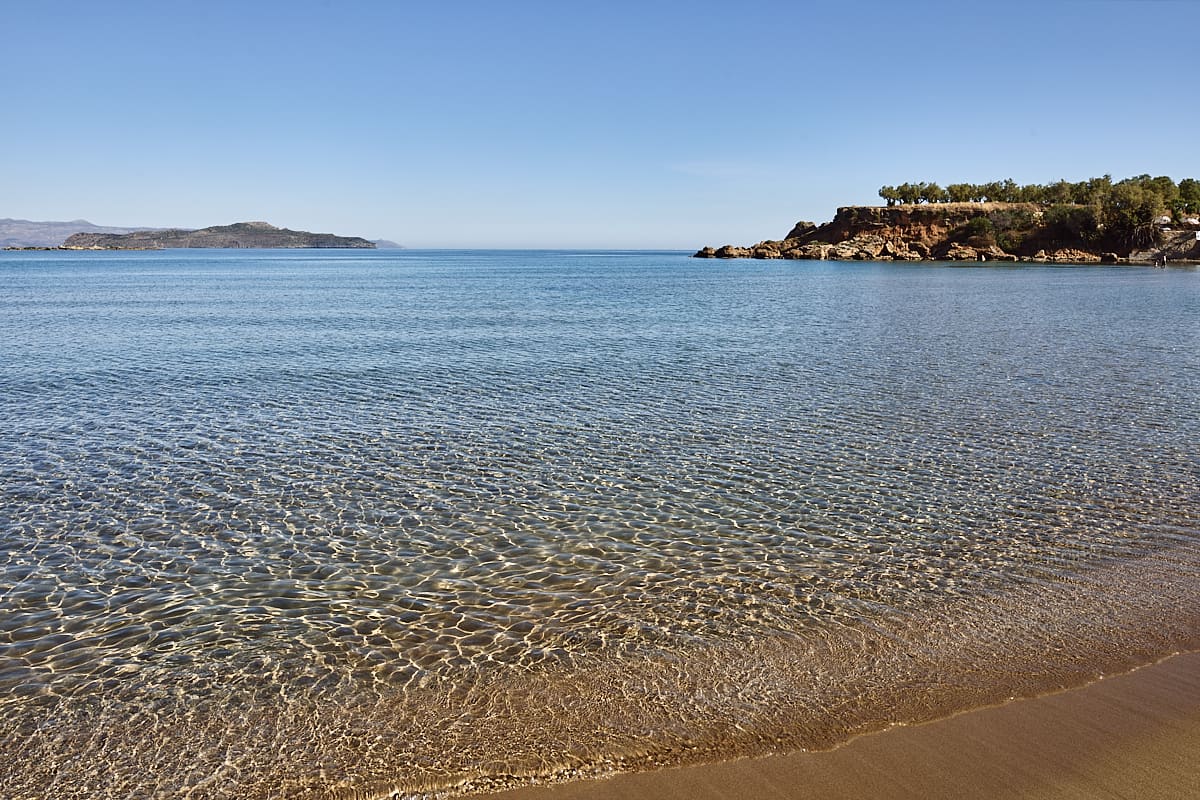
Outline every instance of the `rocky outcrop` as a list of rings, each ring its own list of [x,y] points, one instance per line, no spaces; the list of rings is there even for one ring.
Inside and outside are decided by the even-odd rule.
[[[931,250],[952,237],[974,219],[998,212],[1015,213],[1023,212],[1032,216],[1040,215],[1040,208],[1031,204],[974,203],[950,203],[926,205],[907,205],[888,207],[839,207],[833,221],[813,228],[808,235],[818,240],[831,243],[840,242],[869,233],[890,241],[901,242],[910,246],[920,244]]]
[[[723,258],[763,258],[898,261],[936,260],[978,262],[1044,261],[1050,263],[1092,263],[1101,260],[1101,254],[1076,247],[1062,247],[1042,223],[1043,209],[1034,203],[930,203],[881,207],[856,206],[839,208],[833,220],[821,225],[806,221],[798,222],[781,241],[770,240],[748,247],[703,248],[695,256]]]
[[[706,247],[696,253],[694,257],[701,258],[718,258],[722,259],[745,258],[750,257],[751,253],[750,248],[737,247],[730,245],[726,245],[718,249],[710,247]]]
[[[1030,260],[1038,262],[1063,264],[1082,263],[1100,263],[1103,259],[1101,255],[1073,248],[1061,248],[1052,251],[1040,250],[1036,252]]]
[[[943,255],[944,260],[955,261],[974,261],[979,259],[979,251],[972,247],[956,243],[952,243],[945,251]]]
[[[802,239],[807,237],[814,233],[818,227],[818,224],[808,221],[798,221],[785,238],[786,239]]]
[[[374,243],[358,237],[347,237],[278,228],[264,222],[244,222],[226,226],[217,226],[196,230],[182,230],[178,229],[137,231],[125,234],[79,233],[70,236],[62,245],[68,249],[151,249],[186,248],[376,248]]]

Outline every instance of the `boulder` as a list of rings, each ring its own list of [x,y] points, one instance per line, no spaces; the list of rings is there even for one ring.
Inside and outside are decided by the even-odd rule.
[[[715,249],[710,246],[704,247],[693,255],[694,258],[717,258]]]
[[[770,241],[764,241],[752,246],[750,256],[756,259],[778,259],[782,257],[778,242]]]
[[[912,261],[921,260],[922,256],[918,253],[911,250],[905,242],[901,241],[886,241],[882,250],[877,258],[883,259]]]
[[[742,247],[738,247],[731,245],[725,245],[715,251],[715,257],[727,259],[738,258],[746,258],[750,256],[751,252],[749,248]]]
[[[1098,255],[1077,249],[1063,248],[1054,251],[1046,256],[1045,260],[1051,263],[1069,264],[1090,263],[1099,263],[1101,259]]]
[[[1018,261],[1018,257],[1003,250],[995,245],[990,245],[979,252],[979,257],[981,261],[995,261],[1014,262]]]
[[[955,261],[976,261],[980,260],[980,253],[974,248],[958,243],[952,243],[943,256],[944,260]]]
[[[874,234],[861,234],[843,242],[832,245],[827,253],[826,258],[840,260],[874,260],[880,257],[887,243],[882,237]]]
[[[799,260],[824,260],[828,257],[828,253],[831,246],[823,243],[809,243],[807,244],[790,246],[781,253],[784,258]]]
[[[826,258],[834,260],[853,260],[857,249],[848,242],[844,242],[832,245],[826,252]]]

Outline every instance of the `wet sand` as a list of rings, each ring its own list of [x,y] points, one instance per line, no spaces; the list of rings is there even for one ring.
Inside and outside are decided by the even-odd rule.
[[[860,737],[833,751],[794,754],[618,776],[609,779],[522,789],[491,795],[494,800],[627,800],[749,798],[768,800],[891,798],[988,798],[992,800],[1023,798],[1132,798],[1162,800],[1200,797],[1200,653],[1188,653],[1077,689],[968,712],[918,726],[904,726]]]

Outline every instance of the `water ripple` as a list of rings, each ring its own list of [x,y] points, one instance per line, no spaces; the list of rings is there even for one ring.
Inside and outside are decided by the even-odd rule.
[[[0,788],[6,796],[175,796],[190,786],[197,798],[488,787],[522,779],[830,743],[859,730],[1044,686],[1177,647],[1196,638],[1200,412],[1196,273],[1103,269],[961,270],[870,265],[704,265],[655,254],[164,255],[4,256],[0,327],[0,675]],[[287,740],[289,757],[260,749]]]

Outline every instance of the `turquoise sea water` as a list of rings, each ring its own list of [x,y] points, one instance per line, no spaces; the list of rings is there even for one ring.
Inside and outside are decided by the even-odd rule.
[[[836,743],[859,732],[1084,681],[1200,643],[1200,271],[1188,269],[696,261],[674,253],[331,251],[171,251],[127,253],[0,253],[0,797],[379,797],[474,792],[497,786]]]

